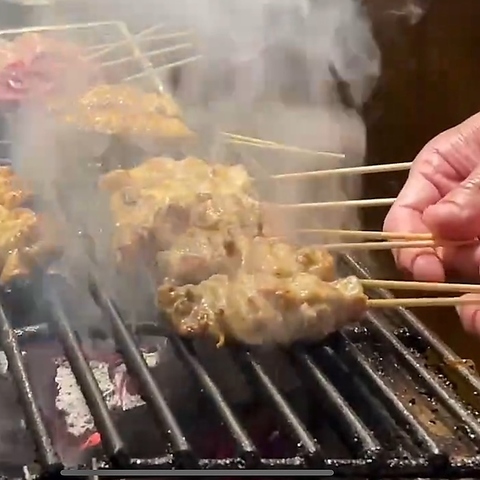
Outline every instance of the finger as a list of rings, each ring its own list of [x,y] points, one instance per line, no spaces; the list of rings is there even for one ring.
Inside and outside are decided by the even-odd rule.
[[[414,161],[408,180],[386,218],[383,230],[392,232],[433,233],[430,224],[425,222],[423,213],[431,206],[436,204],[451,191],[455,189],[461,181],[465,179],[478,163],[480,156],[480,125],[480,113],[468,119],[460,125],[440,134],[425,146]],[[441,263],[434,249],[405,249],[393,252],[398,266],[411,272],[416,279],[422,280],[444,281],[445,274]],[[452,235],[450,231],[448,237]]]
[[[480,274],[480,248],[479,244],[474,246],[450,247],[441,249],[441,257],[446,271],[451,274],[461,277],[463,281],[478,281]]]
[[[478,304],[461,305],[456,308],[463,326],[467,332],[480,336],[480,296],[473,294],[467,294],[461,298],[467,298],[478,299]]]
[[[405,233],[431,233],[422,219],[424,209],[441,198],[440,193],[430,181],[422,174],[421,170],[412,170],[404,187],[386,217],[383,228],[386,232]],[[428,281],[441,282],[445,280],[445,274],[442,263],[433,247],[417,248],[400,249],[392,251],[398,267],[411,273],[414,279],[421,281]]]
[[[443,198],[435,204],[426,209],[423,216],[423,221],[433,233],[443,238],[458,239],[471,239],[480,235],[480,166],[477,166],[469,176]]]

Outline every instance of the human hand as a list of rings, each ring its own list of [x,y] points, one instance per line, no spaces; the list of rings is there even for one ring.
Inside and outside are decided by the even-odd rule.
[[[384,231],[400,233],[432,233],[435,237],[452,240],[472,240],[480,236],[480,113],[459,125],[442,133],[429,142],[415,158],[407,181],[384,221]],[[452,273],[479,281],[480,277],[480,246],[475,246],[401,249],[393,252],[395,260],[399,268],[410,273],[415,280],[439,282],[445,281],[446,273]],[[478,305],[466,305],[459,308],[459,313],[466,330],[480,335],[480,297]]]

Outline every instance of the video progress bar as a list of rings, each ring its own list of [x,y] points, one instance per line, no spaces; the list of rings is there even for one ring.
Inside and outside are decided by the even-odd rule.
[[[294,470],[263,470],[259,469],[255,470],[147,470],[73,470],[67,469],[62,471],[61,475],[67,477],[89,477],[93,476],[104,477],[179,477],[284,477],[288,476],[309,477],[316,477],[320,476],[325,477],[334,476],[334,470],[306,470],[302,469]]]

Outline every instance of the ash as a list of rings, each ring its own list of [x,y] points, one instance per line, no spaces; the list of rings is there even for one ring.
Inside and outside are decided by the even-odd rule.
[[[66,360],[61,360],[57,368],[55,379],[58,393],[55,400],[55,407],[64,414],[68,432],[78,437],[95,429],[94,421],[80,388],[70,367]],[[125,411],[146,404],[137,393],[130,393],[127,387],[128,377],[126,367],[123,363],[113,368],[107,362],[95,361],[90,361],[89,365],[102,392],[105,402],[110,410],[118,410]],[[155,354],[144,354],[144,358],[148,365],[152,367],[158,363],[158,358]]]

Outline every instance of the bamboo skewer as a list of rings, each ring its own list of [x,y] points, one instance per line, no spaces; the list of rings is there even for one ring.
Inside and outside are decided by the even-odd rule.
[[[371,231],[353,230],[331,229],[298,229],[295,233],[314,233],[328,236],[328,235],[345,237],[378,240],[386,239],[399,240],[434,240],[433,235],[428,233],[419,233],[421,234],[406,232],[393,232]]]
[[[294,153],[298,153],[316,156],[326,156],[341,159],[345,158],[345,155],[340,153],[321,151],[316,151],[294,146],[286,145],[272,141],[268,141],[251,137],[223,132],[223,135],[229,138],[229,144],[243,145],[269,149],[289,151]]]
[[[303,148],[279,144],[255,143],[237,140],[230,140],[229,143],[234,145],[238,145],[251,146],[257,148],[288,151],[290,152],[303,154],[315,156],[325,156],[338,158],[342,158],[346,157],[342,154],[338,154],[330,152],[308,150]]]
[[[407,162],[403,163],[399,163],[379,165],[374,165],[353,167],[349,167],[314,171],[300,172],[272,175],[269,179],[278,180],[293,180],[315,178],[321,178],[325,177],[357,174],[358,175],[376,173],[382,173],[400,171],[409,170],[413,162]]]
[[[396,249],[421,248],[447,246],[461,246],[470,244],[476,240],[464,241],[427,240],[408,240],[404,241],[392,241],[362,242],[354,243],[356,242],[351,242],[327,244],[322,245],[323,248],[329,251],[358,250],[387,250]]]
[[[402,307],[406,308],[419,307],[452,307],[464,305],[480,305],[480,297],[476,298],[462,297],[442,297],[438,298],[405,298],[383,299],[368,299],[367,304],[368,308],[389,308]]]
[[[395,202],[396,198],[382,198],[378,199],[368,199],[352,200],[324,202],[310,203],[286,204],[275,204],[276,207],[286,210],[311,209],[316,208],[320,209],[324,208],[343,207],[374,207],[391,206]]]
[[[362,285],[367,288],[381,288],[393,290],[419,290],[456,293],[480,293],[480,284],[466,284],[444,283],[427,282],[407,281],[386,280],[368,279],[359,279]]]

